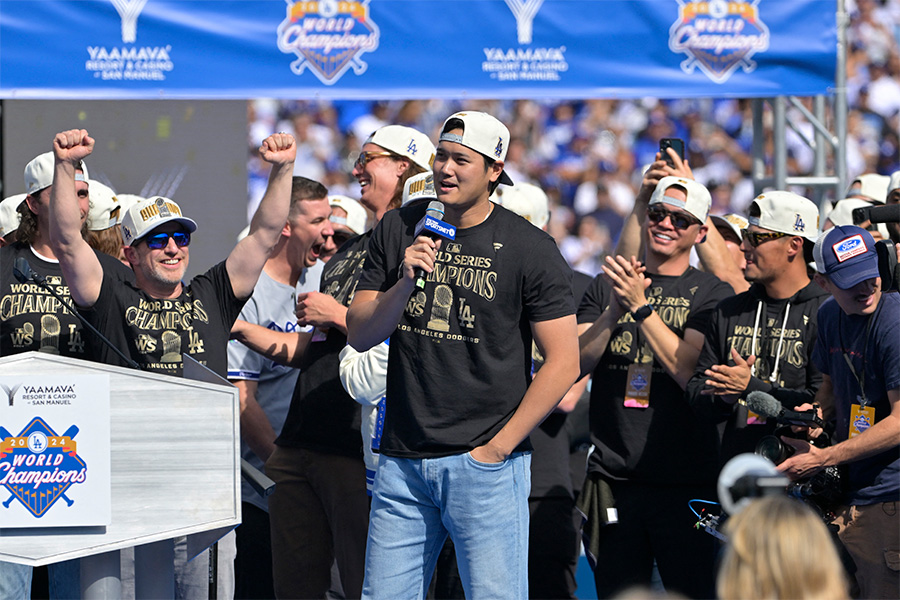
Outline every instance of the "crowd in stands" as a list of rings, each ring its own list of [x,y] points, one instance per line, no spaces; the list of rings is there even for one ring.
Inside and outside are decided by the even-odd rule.
[[[751,153],[752,133],[751,100],[741,99],[641,99],[459,101],[455,100],[355,101],[253,100],[248,105],[249,148],[274,130],[293,133],[299,145],[295,173],[320,181],[333,193],[354,196],[359,192],[350,173],[353,160],[361,144],[376,128],[390,123],[414,127],[434,138],[444,116],[462,108],[486,111],[510,126],[511,142],[505,167],[514,181],[535,183],[547,192],[552,203],[550,229],[571,266],[592,275],[598,274],[603,255],[613,249],[625,216],[631,211],[644,167],[651,163],[661,137],[684,138],[687,158],[697,180],[709,188],[714,198],[711,214],[744,213],[755,195],[751,179]],[[865,173],[888,175],[900,167],[900,3],[858,0],[847,2],[851,20],[848,35],[847,69],[848,131],[846,151],[849,178]],[[791,128],[787,128],[788,174],[810,175],[813,165],[813,152]],[[250,215],[267,182],[264,166],[255,158],[250,158]],[[813,137],[813,128],[795,108],[788,108],[788,117],[808,139]],[[767,105],[765,119],[771,133],[771,110]]]

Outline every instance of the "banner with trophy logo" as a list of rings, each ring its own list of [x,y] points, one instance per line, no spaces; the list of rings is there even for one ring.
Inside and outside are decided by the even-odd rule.
[[[109,375],[68,375],[48,374],[40,376],[0,377],[0,516],[0,528],[87,526],[109,526],[111,516]]]
[[[833,94],[837,46],[835,0],[458,0],[439,2],[424,0],[43,0],[0,2],[0,98],[245,98],[268,97],[313,98],[472,98],[761,97]]]

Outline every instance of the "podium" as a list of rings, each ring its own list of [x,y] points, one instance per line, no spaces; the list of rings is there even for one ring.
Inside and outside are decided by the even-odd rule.
[[[110,480],[111,523],[105,526],[41,527],[16,528],[0,527],[0,560],[34,566],[85,557],[97,557],[82,562],[82,590],[88,589],[93,582],[84,580],[86,571],[98,578],[118,577],[118,549],[145,545],[190,535],[197,553],[240,524],[239,398],[237,389],[191,359],[185,358],[184,379],[37,352],[31,352],[0,358],[0,376],[28,379],[49,375],[100,375],[109,380]],[[142,565],[136,562],[136,574],[140,576]]]

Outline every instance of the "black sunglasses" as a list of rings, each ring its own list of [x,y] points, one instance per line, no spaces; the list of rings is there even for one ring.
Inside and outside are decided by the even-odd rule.
[[[332,237],[336,247],[340,248],[344,243],[353,237],[355,237],[355,235],[349,232],[337,232],[336,230]]]
[[[684,230],[693,225],[701,223],[689,214],[671,211],[659,205],[652,205],[647,210],[647,218],[654,223],[660,223],[668,216],[673,227],[680,230]]]
[[[181,248],[189,246],[191,239],[191,234],[187,232],[174,232],[170,233],[159,233],[146,237],[145,241],[149,249],[156,250],[165,248],[168,244],[169,238],[173,239],[176,245]]]
[[[758,232],[750,231],[747,229],[741,229],[741,235],[743,240],[748,242],[749,245],[754,248],[765,242],[784,237],[789,236],[790,234],[779,232]]]

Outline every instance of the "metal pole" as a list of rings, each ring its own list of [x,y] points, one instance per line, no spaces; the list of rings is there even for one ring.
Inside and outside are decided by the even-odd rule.
[[[849,24],[849,17],[847,13],[844,0],[837,0],[837,61],[835,79],[836,81],[834,99],[835,132],[838,139],[837,147],[835,151],[835,171],[838,181],[835,196],[835,200],[843,198],[849,182],[848,177],[846,155],[847,125],[846,71],[847,55],[847,28]]]
[[[772,99],[773,115],[773,142],[774,146],[773,169],[775,185],[778,190],[784,190],[786,186],[787,171],[786,130],[785,124],[786,112],[786,101],[783,96],[779,96]]]
[[[80,558],[81,580],[81,597],[86,600],[119,600],[122,596],[120,573],[120,551],[112,551]]]
[[[813,177],[821,177],[826,175],[826,149],[829,145],[825,134],[818,128],[816,128],[814,153]],[[825,123],[825,98],[822,94],[814,97],[813,106],[815,120],[820,124]],[[820,187],[814,187],[810,198],[821,208],[823,199],[825,195]]]
[[[763,120],[764,105],[762,99],[755,98],[751,100],[753,137],[752,140],[752,177],[754,188],[754,195],[759,195],[765,186],[763,182],[766,177],[765,154],[765,134]]]

